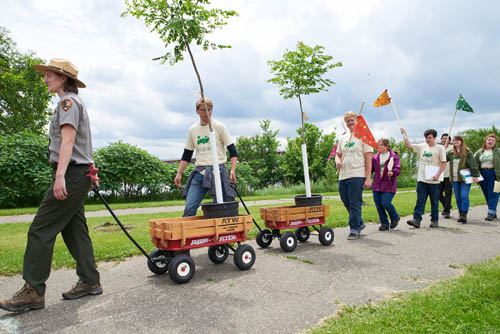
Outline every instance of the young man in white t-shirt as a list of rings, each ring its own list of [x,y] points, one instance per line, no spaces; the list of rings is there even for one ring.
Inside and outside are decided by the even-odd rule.
[[[183,193],[183,197],[186,201],[183,217],[191,216],[195,216],[198,208],[206,192],[209,190],[215,199],[215,187],[213,174],[212,153],[210,141],[210,135],[209,122],[212,114],[213,104],[209,98],[205,98],[205,102],[200,98],[196,103],[196,112],[199,116],[200,120],[191,126],[189,130],[183,155],[174,182],[180,188],[182,187],[181,180],[182,174],[187,165],[191,162],[192,155],[196,151],[196,167],[190,175],[185,186]],[[236,184],[236,176],[235,172],[238,154],[232,138],[226,126],[218,121],[211,119],[212,128],[215,133],[216,137],[217,154],[221,178],[224,202],[233,201],[236,194],[229,183],[229,179]],[[225,164],[227,160],[226,155],[226,147],[230,154],[231,169],[229,175]],[[208,116],[205,107],[205,103],[208,108]]]
[[[405,143],[407,148],[412,150],[418,154],[419,158],[417,190],[417,200],[412,220],[407,221],[408,224],[416,228],[420,228],[420,224],[425,208],[427,197],[430,197],[431,205],[431,222],[430,227],[434,228],[438,228],[439,212],[439,201],[440,179],[441,175],[445,168],[447,163],[444,147],[435,143],[437,132],[433,129],[425,130],[424,135],[427,143],[417,144],[412,144],[407,137],[405,129],[401,128],[401,132],[405,139]],[[433,168],[437,170],[433,176],[428,174]]]

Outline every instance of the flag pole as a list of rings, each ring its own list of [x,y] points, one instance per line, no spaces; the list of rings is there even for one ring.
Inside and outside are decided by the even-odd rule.
[[[448,144],[450,143],[451,133],[452,128],[454,124],[455,118],[457,113],[457,109],[456,109],[453,117],[449,132],[448,133],[448,141],[447,139]]]
[[[363,101],[358,114],[358,118],[361,114],[365,103],[365,101]],[[350,141],[351,141],[353,136],[353,132],[351,132],[349,140],[347,144],[348,149],[349,147]],[[347,154],[342,154],[341,163],[342,164],[346,155]],[[343,153],[345,153],[344,151]]]
[[[391,102],[392,108],[394,112],[400,127],[400,128],[404,128],[403,127],[401,122],[397,111],[393,100],[391,98]],[[407,139],[406,133],[405,135],[404,133],[404,138]]]

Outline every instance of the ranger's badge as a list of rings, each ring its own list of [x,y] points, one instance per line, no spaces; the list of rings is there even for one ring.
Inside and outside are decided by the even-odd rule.
[[[66,112],[72,107],[72,103],[71,99],[66,99],[62,101],[61,104],[62,109]]]

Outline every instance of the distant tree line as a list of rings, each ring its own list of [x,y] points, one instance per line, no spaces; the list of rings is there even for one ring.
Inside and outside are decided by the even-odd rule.
[[[30,52],[24,54],[18,51],[15,44],[10,38],[6,29],[0,27],[0,208],[35,206],[39,204],[51,180],[52,171],[48,164],[46,127],[51,113],[47,106],[51,97],[39,73],[32,66],[43,61]],[[119,141],[95,151],[95,162],[99,170],[100,186],[110,201],[140,201],[180,199],[182,191],[172,183],[179,164],[167,164],[138,147]],[[275,187],[288,187],[303,182],[303,171],[301,153],[301,128],[297,129],[297,137],[288,139],[283,155],[278,150],[280,144],[277,138],[279,130],[271,130],[271,120],[267,119],[259,122],[262,133],[247,137],[238,137],[236,143],[239,154],[239,164],[237,168],[238,189],[242,195],[252,194],[258,190]],[[338,176],[333,161],[327,160],[337,138],[334,133],[325,133],[312,123],[304,123],[311,182],[324,185],[323,190],[336,191]],[[401,156],[402,172],[398,180],[400,186],[411,186],[415,184],[417,156],[406,148],[404,144],[391,139],[391,147]],[[486,135],[493,132],[500,136],[500,131],[493,126],[489,129],[466,130],[462,133],[469,148],[474,151],[480,148]],[[185,170],[183,184],[194,167],[192,164]]]

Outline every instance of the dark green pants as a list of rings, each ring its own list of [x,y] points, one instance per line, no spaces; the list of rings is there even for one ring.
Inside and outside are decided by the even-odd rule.
[[[48,189],[37,213],[29,229],[27,245],[24,257],[23,277],[42,297],[45,293],[45,283],[50,274],[53,251],[57,235],[61,233],[66,246],[76,262],[77,275],[85,282],[92,285],[99,283],[99,274],[96,269],[93,249],[84,213],[84,200],[90,189],[92,182],[90,178],[84,175],[90,170],[88,166],[81,166],[69,165],[65,176],[66,188],[68,195],[66,199],[61,201],[56,199],[53,194],[53,183]]]

